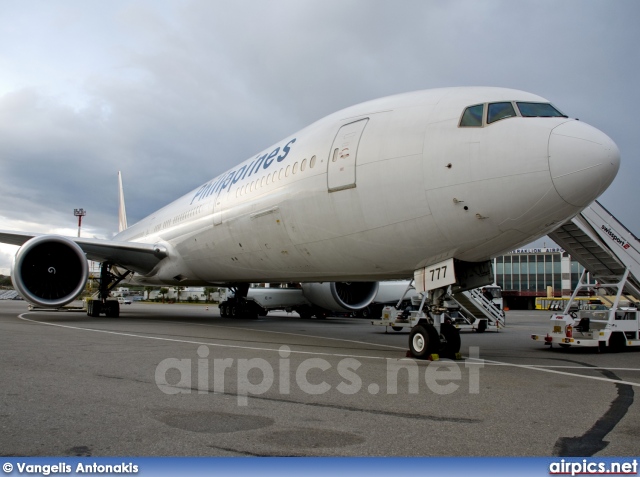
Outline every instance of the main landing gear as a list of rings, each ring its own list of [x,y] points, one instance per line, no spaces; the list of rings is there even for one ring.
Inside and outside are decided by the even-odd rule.
[[[229,287],[235,296],[220,303],[219,308],[221,317],[231,317],[255,319],[262,315],[266,315],[267,311],[253,301],[247,299],[249,284],[243,283]]]
[[[99,283],[98,298],[92,298],[87,301],[87,315],[93,317],[99,317],[102,313],[106,316],[115,318],[119,317],[119,301],[112,299],[108,299],[110,291],[133,272],[127,271],[121,274],[110,262],[102,262]]]

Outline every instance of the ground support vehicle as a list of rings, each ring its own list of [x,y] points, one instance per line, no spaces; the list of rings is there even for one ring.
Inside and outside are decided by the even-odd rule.
[[[599,350],[622,351],[627,347],[640,346],[640,329],[637,304],[632,306],[621,306],[622,292],[630,270],[626,270],[621,282],[609,284],[602,284],[598,286],[617,288],[618,292],[614,302],[609,310],[594,310],[589,308],[575,311],[572,307],[575,297],[579,290],[596,286],[584,283],[585,273],[581,278],[578,286],[563,313],[553,314],[550,320],[550,329],[546,335],[532,334],[531,338],[535,341],[539,341],[551,347],[555,344],[565,348],[572,347],[591,347]]]
[[[473,316],[468,316],[456,305],[449,302],[445,301],[445,305],[446,311],[443,312],[445,322],[452,324],[459,331],[465,331],[476,332],[493,331],[498,332],[503,326],[499,321],[495,321],[484,318],[477,318]],[[385,326],[385,333],[390,328],[394,331],[399,332],[406,328],[412,328],[420,318],[417,312],[407,310],[409,307],[402,309],[398,309],[392,306],[388,306],[382,309],[381,319],[371,321],[372,325],[379,326]]]

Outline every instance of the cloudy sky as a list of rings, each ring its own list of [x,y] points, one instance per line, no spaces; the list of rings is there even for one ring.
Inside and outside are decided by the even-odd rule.
[[[388,94],[445,86],[486,85],[522,89],[544,96],[566,113],[605,131],[618,145],[622,154],[621,172],[600,201],[640,237],[640,130],[638,122],[640,63],[640,2],[615,0],[457,1],[364,0],[172,1],[0,0],[0,229],[76,234],[73,208],[86,208],[83,236],[111,237],[117,229],[117,170],[123,171],[130,224],[248,157],[335,110]],[[0,246],[0,273],[6,274],[16,247]]]

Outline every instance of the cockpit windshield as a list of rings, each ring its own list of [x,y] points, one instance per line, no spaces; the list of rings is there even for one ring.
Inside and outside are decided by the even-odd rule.
[[[487,123],[490,124],[499,120],[511,117],[515,117],[516,113],[511,102],[499,102],[497,103],[490,103],[488,109],[487,119]]]
[[[460,124],[461,127],[482,127],[484,104],[478,104],[480,105],[471,106],[465,109]]]
[[[567,118],[568,117],[550,104],[546,103],[515,101],[502,101],[498,102],[479,104],[466,107],[459,122],[459,127],[476,127],[481,128],[506,118],[519,117],[529,118],[534,117],[548,118],[557,117]]]
[[[522,116],[525,117],[567,117],[550,104],[548,103],[516,102]]]

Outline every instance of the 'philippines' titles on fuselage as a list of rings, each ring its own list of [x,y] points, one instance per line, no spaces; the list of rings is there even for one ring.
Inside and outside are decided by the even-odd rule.
[[[286,143],[281,150],[280,145],[270,152],[262,155],[258,154],[253,161],[218,177],[207,183],[197,190],[190,203],[198,202],[214,194],[218,194],[227,189],[228,193],[232,186],[246,177],[251,177],[252,174],[257,173],[260,169],[267,170],[274,162],[279,163],[283,161],[288,155],[292,146],[296,141],[295,137]]]

